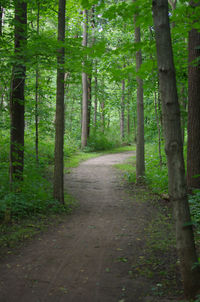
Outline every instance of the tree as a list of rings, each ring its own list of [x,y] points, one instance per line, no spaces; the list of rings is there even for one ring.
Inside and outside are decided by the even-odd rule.
[[[123,78],[122,83],[122,89],[121,104],[120,120],[120,124],[121,140],[123,141],[125,137],[125,124],[124,126],[125,122],[125,81]]]
[[[185,174],[182,139],[181,131],[180,114],[177,92],[175,70],[173,59],[170,31],[168,12],[168,0],[153,0],[152,3],[153,15],[156,37],[156,44],[158,65],[160,89],[161,93],[163,118],[163,122],[165,142],[165,149],[167,158],[168,170],[168,175],[169,195],[172,202],[176,229],[176,243],[178,255],[180,260],[180,264],[184,288],[185,297],[190,299],[195,297],[200,289],[200,267],[194,264],[198,262],[197,259],[194,241],[193,231],[191,223],[190,214],[187,196],[187,190],[185,178]]]
[[[139,75],[136,76],[137,86],[137,131],[136,152],[136,176],[137,182],[141,181],[145,173],[144,146],[144,115],[143,94],[143,81]],[[135,16],[135,43],[140,43],[141,41],[141,37],[140,28],[137,24],[137,16]],[[136,72],[138,72],[142,63],[142,54],[141,49],[137,51],[136,52]]]
[[[38,112],[39,94],[39,71],[38,60],[38,56],[37,59],[36,66],[35,83],[35,143],[36,159],[37,163],[39,159],[39,153],[38,146],[39,142],[38,119]],[[40,3],[38,0],[37,7],[37,35],[39,35],[40,25]]]
[[[200,55],[200,32],[194,28],[189,31],[188,48],[189,53],[188,56],[188,137],[187,160],[187,183],[189,188],[200,188],[200,63],[199,59]],[[194,14],[195,13],[195,9],[200,7],[199,2],[195,4],[192,0],[190,4]]]
[[[1,5],[0,3],[0,36],[2,36],[2,32],[3,20],[3,16],[4,10],[2,6]]]
[[[15,47],[14,52],[15,58],[15,62],[13,67],[11,85],[10,110],[11,119],[10,142],[10,183],[12,184],[15,179],[19,180],[23,180],[24,158],[24,132],[25,124],[24,120],[25,106],[24,92],[26,72],[25,57],[25,49],[27,41],[27,3],[23,1],[15,1],[15,17],[14,21],[15,27],[14,31],[15,37]]]
[[[64,69],[65,55],[64,44],[58,49],[57,60],[57,83],[56,106],[56,120],[55,125],[56,129],[55,140],[55,151],[54,174],[54,192],[53,194],[55,199],[64,204],[64,183],[63,185],[64,179],[64,153],[63,149],[64,145],[64,93],[65,87],[64,83],[65,73]],[[58,24],[58,43],[64,43],[65,37],[65,16],[66,0],[59,0]]]
[[[87,147],[88,131],[88,78],[87,74],[85,70],[83,70],[82,75],[82,126],[81,145],[83,149],[86,145]],[[84,21],[83,19],[83,39],[82,43],[83,47],[87,47],[87,32],[88,16],[88,12],[89,11],[85,10],[83,12]],[[83,62],[83,67],[85,67],[85,63],[87,62]]]

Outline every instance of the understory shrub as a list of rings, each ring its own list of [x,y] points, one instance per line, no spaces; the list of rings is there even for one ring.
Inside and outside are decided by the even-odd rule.
[[[160,158],[158,150],[158,145],[155,143],[150,143],[152,144],[147,144],[145,152],[145,173],[146,181],[148,185],[152,190],[153,192],[161,194],[162,193],[167,193],[168,191],[168,173],[167,169],[166,158],[164,150],[164,145],[161,150],[162,162],[160,166]]]
[[[32,139],[26,136],[24,155],[24,177],[23,182],[19,183],[15,182],[12,186],[12,191],[10,190],[9,181],[9,167],[8,154],[7,156],[9,143],[4,145],[3,160],[1,157],[0,166],[0,221],[5,221],[6,216],[10,216],[8,220],[16,220],[28,217],[32,215],[41,214],[41,213],[67,211],[67,205],[61,205],[60,203],[53,199],[52,189],[51,174],[49,167],[53,165],[54,159],[54,141],[51,137],[47,138],[43,141],[39,142],[39,162],[36,164],[35,147]],[[66,156],[71,156],[77,148],[77,146],[73,141],[68,138],[65,143],[64,152]]]
[[[190,211],[191,211],[192,220],[194,224],[196,233],[199,242],[200,244],[200,190],[196,189],[195,191],[194,189],[193,195],[190,195],[189,198]]]
[[[95,151],[100,151],[109,150],[120,146],[120,144],[121,144],[119,135],[114,134],[108,131],[105,133],[101,133],[103,132],[96,131],[90,135],[88,142],[88,145],[86,149],[88,151],[94,152]]]

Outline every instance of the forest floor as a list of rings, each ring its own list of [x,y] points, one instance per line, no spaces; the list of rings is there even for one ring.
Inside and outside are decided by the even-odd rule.
[[[70,216],[66,216],[60,225],[52,227],[24,244],[15,254],[5,256],[0,263],[0,302],[111,302],[156,302],[179,301],[181,296],[179,280],[175,250],[170,238],[171,224],[169,216],[166,212],[170,211],[162,200],[160,208],[158,199],[144,187],[129,186],[122,178],[122,173],[112,166],[125,161],[133,155],[133,151],[124,153],[105,155],[85,161],[78,168],[74,168],[70,173],[65,175],[65,186],[70,194],[75,197],[79,205]]]

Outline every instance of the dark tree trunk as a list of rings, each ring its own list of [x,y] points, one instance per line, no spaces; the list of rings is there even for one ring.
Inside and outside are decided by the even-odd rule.
[[[128,81],[128,89],[127,104],[127,130],[128,138],[130,141],[131,129],[131,118],[130,114],[131,110],[131,105],[130,101],[131,97],[131,83],[129,78]]]
[[[194,269],[194,264],[198,262],[197,259],[192,228],[191,223],[190,214],[187,196],[187,190],[185,178],[185,173],[182,141],[180,117],[180,112],[177,93],[175,72],[172,49],[170,31],[168,12],[168,0],[152,0],[153,14],[155,27],[157,55],[160,87],[162,103],[163,120],[165,143],[165,148],[168,165],[169,191],[170,200],[173,202],[173,209],[176,228],[176,243],[178,255],[180,260],[180,264],[184,288],[185,297],[189,299],[194,298],[200,290],[200,271],[197,265]]]
[[[38,115],[38,111],[39,95],[39,71],[38,60],[38,56],[37,58],[36,68],[35,83],[35,146],[36,158],[36,162],[40,161],[39,160],[39,152],[38,148],[39,142],[39,134],[38,119],[39,119]],[[39,25],[40,13],[40,3],[38,2],[37,20],[37,33],[39,36],[39,31],[40,23]]]
[[[2,6],[0,4],[0,36],[2,36],[3,22],[3,14],[4,10]]]
[[[127,130],[128,138],[130,138],[131,129],[129,128],[131,127],[130,122],[130,102],[128,98],[127,103]]]
[[[144,176],[145,172],[145,168],[144,141],[144,115],[143,94],[143,80],[138,76],[136,76],[137,86],[137,132],[136,153],[136,178],[138,183],[141,182]],[[141,50],[140,50],[136,52],[136,71],[137,73],[142,63],[142,54]],[[136,44],[141,42],[140,27],[136,26],[136,18],[138,17],[135,17],[135,40]]]
[[[16,62],[13,68],[12,74],[11,87],[10,111],[11,117],[11,125],[10,148],[10,181],[11,185],[15,179],[19,180],[23,180],[24,156],[24,133],[25,123],[24,119],[25,107],[24,92],[26,72],[25,59],[23,52],[26,46],[27,38],[27,3],[23,2],[15,1],[15,58]]]
[[[159,158],[159,162],[161,168],[162,166],[162,161],[161,146],[161,130],[159,118],[158,114],[157,101],[157,95],[155,90],[154,97],[155,113],[156,121],[157,125],[158,137],[158,144]]]
[[[196,29],[192,29],[189,33],[189,43],[188,47],[189,53],[188,78],[188,138],[187,161],[187,183],[189,188],[200,188],[200,63],[199,59],[200,55],[200,33]],[[196,5],[193,9],[195,10]],[[198,3],[198,8],[200,5]]]
[[[54,198],[60,202],[60,203],[64,203],[64,156],[63,152],[64,142],[64,113],[65,109],[64,104],[64,96],[65,84],[64,86],[65,73],[64,69],[65,53],[64,47],[62,47],[58,50],[57,61],[58,66],[57,69],[57,83],[56,106],[56,117],[55,126],[56,130],[55,139],[55,152],[54,175]],[[65,38],[65,14],[66,0],[59,0],[58,24],[58,41],[64,42]]]
[[[82,128],[81,143],[81,147],[83,148],[87,146],[88,134],[88,79],[87,75],[85,71],[83,71],[82,74]],[[87,30],[88,18],[88,14],[87,10],[84,10],[83,13],[84,17],[83,24],[83,40],[82,45],[85,47],[87,47]],[[83,62],[83,67],[85,64],[85,62]]]
[[[92,77],[90,77],[92,76],[88,77],[88,86],[87,84],[88,88],[88,114],[87,121],[88,119],[87,132],[87,136],[89,139],[90,133],[90,128],[91,114],[92,98]]]
[[[97,129],[97,116],[98,100],[98,95],[97,97],[98,91],[98,86],[97,71],[97,60],[95,63],[96,66],[95,67],[96,71],[95,69],[95,85],[94,89],[95,93],[94,106],[94,128],[96,132]]]
[[[120,122],[120,126],[121,140],[123,141],[125,137],[125,126],[124,128],[125,120],[125,80],[122,80],[122,89],[121,104],[121,111]]]

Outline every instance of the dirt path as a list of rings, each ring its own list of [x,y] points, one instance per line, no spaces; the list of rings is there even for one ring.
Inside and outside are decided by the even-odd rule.
[[[113,168],[113,164],[122,162],[132,155],[129,151],[121,154],[107,155],[84,162],[65,177],[65,182],[69,192],[80,202],[80,207],[58,227],[34,239],[20,251],[19,255],[11,255],[0,265],[0,302],[7,302],[65,302],[109,302],[166,301],[151,296],[152,285],[148,278],[132,275],[131,271],[138,258],[143,256],[143,251],[145,242],[144,235],[144,229],[152,214],[152,209],[143,203],[133,199],[122,184],[119,171]]]

